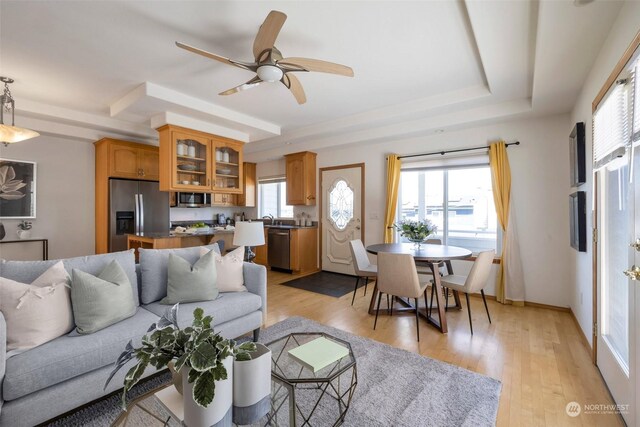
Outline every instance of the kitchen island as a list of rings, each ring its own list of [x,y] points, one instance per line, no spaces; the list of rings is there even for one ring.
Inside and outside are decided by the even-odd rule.
[[[212,229],[206,232],[190,233],[158,232],[127,234],[128,249],[135,249],[139,248],[152,249],[160,249],[181,248],[208,245],[221,240],[225,240],[225,248],[232,248],[234,230],[216,230]],[[138,259],[138,253],[136,250],[136,262]]]

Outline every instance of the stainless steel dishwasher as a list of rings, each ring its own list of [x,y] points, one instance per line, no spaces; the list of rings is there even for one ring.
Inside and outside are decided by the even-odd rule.
[[[270,267],[278,269],[291,270],[290,261],[290,230],[286,229],[280,229],[275,227],[273,228],[269,228],[268,233],[268,262]]]

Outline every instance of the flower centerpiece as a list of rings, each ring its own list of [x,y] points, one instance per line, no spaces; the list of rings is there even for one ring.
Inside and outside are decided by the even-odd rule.
[[[394,228],[400,232],[401,236],[416,244],[417,247],[429,236],[436,233],[437,227],[428,218],[423,221],[411,220],[403,220],[394,224]]]
[[[118,358],[113,371],[107,380],[105,388],[111,380],[116,372],[131,360],[136,359],[137,363],[130,368],[125,377],[121,404],[126,408],[126,393],[141,379],[146,367],[151,366],[161,369],[166,367],[172,361],[176,372],[183,370],[192,391],[186,398],[192,398],[199,407],[206,408],[214,401],[217,381],[227,379],[228,372],[223,363],[229,356],[238,360],[251,360],[250,352],[256,351],[256,343],[246,342],[236,346],[235,341],[222,338],[212,327],[213,316],[205,316],[202,308],[196,308],[192,325],[182,329],[177,326],[178,303],[162,316],[158,322],[151,325],[146,335],[142,336],[142,347],[134,348],[131,340]]]

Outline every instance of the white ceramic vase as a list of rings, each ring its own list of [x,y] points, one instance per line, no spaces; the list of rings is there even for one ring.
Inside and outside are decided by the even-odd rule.
[[[23,230],[19,229],[18,228],[17,233],[19,239],[29,239],[31,236],[31,230]]]
[[[193,384],[188,383],[188,368],[181,369],[183,385],[184,417],[184,424],[188,427],[232,427],[232,421],[233,378],[233,356],[229,356],[223,360],[223,364],[227,372],[227,380],[215,381],[215,395],[213,401],[209,404],[207,408],[200,407],[193,399]]]
[[[271,358],[272,352],[264,345],[257,343],[257,350],[251,354],[252,359],[245,361],[234,361],[233,406],[233,422],[240,425],[252,424],[259,420],[270,411],[271,405]]]

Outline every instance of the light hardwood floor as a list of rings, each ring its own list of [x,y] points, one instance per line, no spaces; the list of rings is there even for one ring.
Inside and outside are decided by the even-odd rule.
[[[470,334],[464,298],[462,311],[448,311],[449,334],[442,334],[421,319],[420,326],[420,343],[415,338],[415,316],[411,313],[389,316],[380,312],[377,330],[373,331],[373,317],[367,314],[372,282],[365,298],[362,289],[358,290],[355,302],[351,307],[352,293],[336,298],[280,285],[296,276],[268,271],[268,309],[266,327],[292,316],[303,316],[318,322],[465,368],[498,379],[503,383],[497,421],[497,426],[622,426],[622,420],[616,415],[602,415],[582,414],[572,419],[565,412],[566,404],[573,401],[583,404],[610,404],[612,401],[597,369],[591,362],[590,355],[570,314],[566,312],[542,308],[505,306],[492,301],[488,301],[493,324],[489,324],[480,298],[471,298],[474,335]]]

